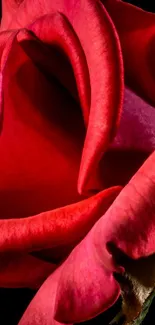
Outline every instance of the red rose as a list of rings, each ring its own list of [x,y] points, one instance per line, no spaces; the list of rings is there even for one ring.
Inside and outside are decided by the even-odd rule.
[[[115,252],[108,247],[115,247],[132,259],[148,256],[155,252],[154,235],[154,185],[155,171],[154,167],[155,153],[150,156],[155,147],[155,100],[154,87],[155,73],[153,66],[154,40],[155,30],[154,15],[117,0],[55,0],[17,1],[9,0],[3,2],[0,35],[1,81],[0,138],[0,227],[1,231],[0,244],[0,287],[24,287],[37,288],[41,287],[22,318],[19,324],[45,325],[80,322],[91,318],[109,308],[117,299],[120,294],[120,286],[112,274],[124,272],[124,266],[116,262]],[[129,88],[124,89],[124,70],[126,84]]]

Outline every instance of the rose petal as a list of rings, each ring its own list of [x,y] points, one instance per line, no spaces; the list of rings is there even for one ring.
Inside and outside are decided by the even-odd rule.
[[[18,325],[43,325],[41,324],[48,325],[63,325],[63,323],[60,323],[55,320],[54,317],[55,295],[56,295],[57,287],[58,282],[60,273],[59,269],[58,269],[47,279],[43,285],[39,290],[35,296],[26,310],[20,321]]]
[[[28,27],[28,30],[21,30],[17,37],[20,44],[33,61],[34,63],[39,65],[51,74],[56,76],[60,83],[66,87],[71,93],[74,98],[78,101],[78,96],[79,94],[84,119],[87,125],[89,116],[90,94],[90,83],[88,69],[86,59],[82,49],[79,41],[76,35],[71,27],[69,23],[62,14],[57,12],[57,13],[50,15],[46,15],[37,20],[37,21]],[[70,62],[75,76],[72,76],[72,71],[69,71],[70,67],[66,62],[61,61],[61,70],[60,67],[60,58],[55,56],[54,55],[52,59],[52,45],[53,47],[57,46],[62,52],[64,52],[67,58]],[[78,94],[75,93],[76,85],[77,83]],[[32,31],[35,35],[33,37]]]
[[[55,273],[49,277],[43,285],[30,305],[23,318],[26,322],[35,320],[35,324],[39,324],[45,314],[45,324],[49,324],[53,319],[53,304],[55,304],[55,310],[54,314],[57,321],[64,322],[79,322],[95,316],[111,306],[117,298],[120,291],[119,286],[113,276],[113,272],[123,272],[122,267],[118,267],[115,263],[114,259],[116,258],[115,254],[111,255],[107,245],[110,243],[121,249],[129,256],[133,259],[150,255],[155,251],[154,201],[154,184],[155,174],[154,170],[155,156],[155,151],[136,174],[128,185],[121,192],[103,217],[98,221],[80,244],[75,248],[67,259]],[[53,299],[53,285],[56,295]]]
[[[118,184],[125,186],[131,178],[133,176],[155,148],[155,109],[132,91],[126,87],[125,91],[123,108],[120,123],[117,133],[113,141],[104,155],[98,167],[100,171],[100,183],[102,184],[102,188],[106,188]]]
[[[21,216],[22,217],[37,213],[78,201],[79,197],[76,187],[83,142],[84,128],[81,114],[78,105],[54,80],[48,81],[46,77],[38,70],[24,52],[13,35],[12,45],[7,43],[3,53],[1,64],[7,60],[3,72],[2,91],[4,102],[2,128],[0,146],[0,152],[1,158],[0,165],[1,181],[0,185],[1,207],[1,217],[8,218]],[[61,184],[66,184],[65,189]]]
[[[15,16],[17,11],[23,0],[3,0],[1,1],[2,3],[2,17],[0,29],[3,30],[7,29],[13,17],[14,16]]]
[[[139,258],[143,256],[147,256],[155,252],[155,199],[154,201],[155,193],[155,151],[146,161],[123,190],[115,201],[115,204],[112,205],[106,214],[105,221],[108,217],[108,225],[106,230],[107,236],[103,230],[102,236],[106,237],[109,242],[109,232],[111,237],[110,241],[119,248],[125,253],[132,258]]]
[[[154,202],[155,184],[155,151],[147,160],[125,188],[123,189],[107,212],[95,225],[85,238],[73,251],[64,264],[63,270],[60,277],[56,299],[56,312],[55,316],[58,321],[71,322],[79,322],[92,317],[110,307],[115,301],[119,292],[118,286],[113,277],[113,272],[120,272],[122,268],[117,268],[114,264],[115,255],[111,256],[107,249],[111,246],[119,248],[130,257],[134,259],[150,255],[155,252],[155,206]]]
[[[61,322],[70,322],[69,319],[78,322],[93,317],[98,313],[110,307],[118,297],[120,291],[119,286],[112,276],[112,272],[119,269],[115,267],[110,254],[106,251],[103,260],[99,259],[94,242],[93,236],[94,232],[94,226],[92,230],[84,239],[72,252],[68,258],[45,282],[39,290],[26,311],[19,323],[20,325],[27,324],[31,324],[40,325],[44,320],[44,325],[53,324],[55,312],[54,311],[56,305],[56,319]]]
[[[47,77],[37,69],[21,48],[16,39],[11,49],[4,76],[4,110],[3,132],[1,136],[0,151],[1,156],[0,171],[2,176],[0,189],[2,202],[1,213],[4,218],[11,218],[21,216],[23,217],[59,207],[80,200],[76,189],[81,153],[83,147],[84,131],[79,106],[67,93],[62,91],[54,79],[48,82]],[[103,152],[114,134],[118,122],[122,100],[123,87],[121,54],[118,39],[112,24],[106,12],[98,2],[91,1],[91,6],[88,1],[78,3],[72,7],[72,0],[68,3],[61,1],[46,3],[45,7],[37,4],[37,12],[32,9],[36,2],[29,3],[24,1],[18,9],[18,23],[21,27],[39,16],[49,12],[61,11],[71,24],[79,40],[86,58],[90,76],[91,102],[89,121],[81,165],[81,171],[79,177],[79,186],[80,192],[87,193],[84,189],[90,174],[92,179],[91,190],[98,189],[98,179],[94,185],[96,174],[96,168]],[[46,40],[49,21],[48,19],[44,29],[45,34],[38,29],[40,25],[36,23],[36,33]],[[74,37],[69,28],[70,40]],[[101,122],[97,126],[97,133],[95,120]],[[19,27],[14,22],[12,27]],[[66,188],[62,187],[62,183],[66,184]],[[92,18],[88,20],[88,13]],[[58,18],[59,26],[62,22]],[[99,33],[101,28],[104,33]],[[63,41],[65,47],[67,42]],[[25,18],[22,16],[27,13]],[[9,173],[5,174],[8,169]],[[5,204],[6,200],[9,204]]]
[[[139,95],[147,100],[155,106],[155,94],[154,90],[155,86],[155,71],[154,66],[155,44],[155,14],[147,12],[137,7],[119,0],[102,0],[103,3],[108,11],[110,15],[113,20],[118,32],[120,38],[123,54],[125,69],[126,80],[127,80],[129,86],[136,91]]]
[[[4,76],[4,72],[7,62],[11,47],[12,47],[13,42],[17,32],[8,31],[0,33],[0,131],[2,126],[3,112],[3,98],[4,100],[3,91],[3,87],[4,85],[3,80]]]
[[[155,109],[150,105],[130,90],[126,88],[124,96],[124,103],[119,127],[116,135],[113,142],[110,147],[116,150],[128,150],[143,151],[149,154],[154,150],[155,146]]]
[[[0,287],[7,287],[11,288],[11,287],[15,288],[19,287],[36,288],[40,287],[44,280],[55,270],[56,266],[56,265],[42,261],[30,255],[24,254],[11,254],[13,253],[3,254],[1,252],[0,257]]]
[[[21,219],[0,220],[0,227],[1,231],[0,242],[0,252],[14,252],[31,251],[54,247],[60,245],[74,244],[84,237],[86,233],[90,230],[93,225],[105,212],[109,207],[120,191],[121,187],[114,187],[101,192],[94,196],[72,205],[66,206],[62,208],[42,213],[38,215]]]
[[[70,0],[65,0],[53,1],[47,0],[37,4],[37,9],[35,1],[27,0],[22,3],[18,11],[18,20],[14,18],[9,28],[19,28],[27,26],[30,22],[34,21],[41,16],[50,13],[61,12],[68,20],[73,28],[79,39],[87,61],[90,77],[91,99],[91,103],[89,121],[85,142],[79,177],[78,188],[80,193],[89,192],[88,180],[90,183],[90,174],[93,177],[97,165],[108,145],[115,133],[119,120],[123,94],[123,68],[121,52],[119,41],[117,34],[110,18],[106,11],[99,1],[90,0],[92,1],[84,0],[77,2]],[[97,124],[93,122],[98,120]]]

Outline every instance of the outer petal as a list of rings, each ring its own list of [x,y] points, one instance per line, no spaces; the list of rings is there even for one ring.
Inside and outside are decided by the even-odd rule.
[[[103,189],[118,184],[125,186],[131,178],[137,171],[144,162],[153,151],[155,147],[155,108],[146,102],[132,91],[127,88],[125,90],[123,108],[119,127],[116,136],[103,157],[99,165],[100,175],[100,180]]]
[[[110,255],[104,246],[104,252],[105,254],[102,260],[100,260],[93,239],[94,230],[92,230],[76,248],[72,252],[68,258],[45,282],[39,290],[35,297],[32,301],[19,323],[20,325],[29,324],[39,325],[42,324],[49,325],[54,323],[54,319],[65,323],[82,321],[95,316],[98,313],[110,307],[117,299],[120,291],[119,286],[112,276],[113,270],[119,270],[115,266]],[[55,306],[56,308],[56,319],[55,316]]]
[[[69,206],[43,213],[32,217],[4,220],[0,220],[0,229],[1,233],[0,240],[0,252],[16,252],[31,251],[54,247],[61,245],[71,244],[79,242],[94,224],[109,207],[120,191],[121,187],[114,187],[101,192],[90,198]]]
[[[60,267],[59,269],[55,271],[39,290],[34,298],[28,307],[26,311],[20,320],[18,325],[64,325],[61,323],[57,322],[54,318],[54,313],[55,299],[60,273]]]
[[[30,255],[24,254],[14,254],[10,253],[6,254],[6,253],[0,255],[0,287],[6,287],[11,288],[11,287],[15,288],[20,287],[36,288],[40,287],[44,280],[55,270],[56,266],[56,265],[42,261]]]
[[[106,237],[107,241],[111,241],[119,248],[125,253],[132,258],[136,259],[143,256],[147,256],[155,252],[155,150],[153,153],[146,161],[139,170],[134,176],[115,201],[115,204],[112,205],[106,214],[106,221],[108,217],[108,226],[106,230],[107,236],[103,227],[102,228],[102,237]],[[101,239],[100,232],[98,234]]]
[[[147,256],[155,252],[155,206],[154,201],[155,185],[155,151],[130,181],[128,185],[124,188],[106,213],[94,226],[84,239],[74,249],[67,259],[54,274],[50,276],[41,288],[23,316],[20,325],[35,321],[34,325],[39,325],[44,318],[45,324],[50,324],[53,320],[53,315],[57,321],[68,323],[71,322],[78,322],[89,319],[102,312],[113,304],[117,298],[120,291],[119,286],[113,276],[113,272],[122,272],[123,268],[115,264],[115,253],[111,254],[109,248],[110,243],[117,246],[126,254],[134,259]],[[52,310],[55,303],[55,312]],[[53,296],[53,286],[55,291]]]
[[[128,89],[125,89],[124,102],[123,107],[122,114],[119,127],[116,135],[113,141],[109,147],[100,164],[100,178],[103,188],[116,185],[117,184],[126,185],[131,178],[137,171],[144,162],[153,151],[155,147],[155,111],[154,107],[150,105],[132,91]]]
[[[155,14],[144,11],[141,9],[132,5],[119,0],[102,0],[103,3],[108,11],[110,15],[113,20],[118,32],[120,38],[123,54],[125,69],[126,79],[129,86],[133,89],[139,94],[154,105],[155,105],[155,70],[154,66],[155,46]]]
[[[110,147],[110,149],[119,150],[130,150],[149,153],[153,152],[155,148],[155,111],[154,107],[150,105],[132,91],[126,87],[124,97],[124,102],[122,114],[120,124],[116,135],[113,142]]]
[[[117,268],[114,263],[115,254],[113,257],[108,250],[110,244],[120,249],[126,254],[133,259],[147,256],[155,253],[155,188],[155,151],[148,159],[127,185],[121,192],[107,212],[95,225],[87,236],[73,251],[64,265],[59,282],[56,300],[56,319],[60,321],[69,322],[75,322],[88,319],[103,311],[113,304],[119,292],[119,288],[113,277],[113,271],[120,272],[122,268]]]

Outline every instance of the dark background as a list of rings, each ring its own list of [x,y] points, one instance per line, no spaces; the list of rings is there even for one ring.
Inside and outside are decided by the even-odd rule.
[[[6,289],[0,288],[0,325],[17,325],[19,320],[27,306],[33,297],[36,292],[29,289]],[[88,322],[83,323],[83,325],[108,325],[113,318],[119,310],[121,305],[120,299],[113,307],[101,315],[92,320]],[[125,2],[129,2],[146,10],[154,12],[154,0],[132,0]],[[155,323],[154,319],[155,305],[155,300],[150,309],[150,311],[142,325],[154,325]],[[0,17],[1,15],[1,6],[0,7]],[[0,4],[1,5],[1,0]]]

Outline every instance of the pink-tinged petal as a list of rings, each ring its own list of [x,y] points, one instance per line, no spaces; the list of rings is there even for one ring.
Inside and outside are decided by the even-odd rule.
[[[129,86],[136,91],[142,97],[143,97],[153,105],[155,105],[155,70],[154,66],[155,46],[155,14],[147,12],[137,7],[119,0],[102,0],[102,1],[109,13],[116,27],[120,39],[123,55],[125,70],[126,79]]]
[[[148,256],[155,252],[155,159],[155,151],[147,160],[144,164],[118,196],[106,213],[94,226],[85,238],[72,252],[64,264],[63,270],[60,278],[57,292],[56,301],[55,320],[66,322],[79,322],[90,318],[103,311],[112,305],[118,297],[119,291],[119,287],[113,276],[113,272],[119,272],[123,271],[122,267],[117,267],[114,262],[115,254],[110,256],[109,245],[119,248],[126,254],[133,259]]]
[[[40,214],[32,217],[4,220],[0,220],[0,229],[1,233],[0,240],[0,252],[23,252],[27,251],[31,252],[37,250],[70,244],[75,244],[84,237],[94,224],[105,212],[119,193],[121,189],[120,187],[114,187],[101,192],[96,195],[75,204]]]
[[[105,247],[104,252],[104,258],[101,260],[98,255],[98,253],[94,244],[94,233],[95,225],[90,232],[72,252],[65,262],[48,278],[39,290],[27,309],[18,325],[31,324],[39,325],[43,323],[44,325],[55,324],[55,319],[58,321],[68,323],[81,321],[93,317],[98,313],[110,307],[115,302],[119,295],[120,291],[119,285],[113,277],[112,272],[122,270],[116,267],[112,259],[111,255]],[[55,307],[56,309],[56,317],[55,314]]]
[[[54,305],[51,296],[53,292],[53,285],[55,284],[56,297],[54,295],[54,302],[55,306],[54,317],[57,321],[66,323],[73,322],[79,322],[91,318],[109,308],[116,300],[120,292],[119,286],[113,276],[113,272],[122,272],[123,268],[115,264],[115,254],[111,255],[107,245],[110,243],[115,245],[133,259],[150,255],[155,252],[155,229],[154,212],[155,206],[154,202],[155,182],[155,151],[147,160],[125,188],[121,192],[103,217],[98,221],[87,235],[81,242],[72,252],[67,259],[56,272],[56,279],[51,275],[38,292],[22,319],[29,320],[29,319],[36,320],[38,315],[38,320],[43,320],[44,315],[46,315],[45,324],[49,324],[53,319],[53,310],[49,309]]]
[[[3,31],[5,32],[1,32],[0,35],[0,59],[1,59],[3,51],[8,40],[13,33],[13,31]],[[2,65],[1,68],[2,70]]]
[[[11,288],[11,287],[15,288],[20,287],[36,288],[40,287],[47,277],[56,269],[56,265],[46,262],[43,261],[30,255],[24,254],[18,254],[8,253],[2,254],[1,252],[0,259],[0,287],[7,287]]]
[[[63,325],[63,323],[61,323],[57,322],[54,318],[54,313],[55,299],[57,288],[58,283],[60,275],[61,267],[55,271],[45,282],[39,290],[35,296],[26,310],[20,321],[18,325]]]
[[[8,31],[0,33],[0,130],[2,125],[3,111],[3,101],[4,95],[3,97],[3,92],[4,82],[3,84],[4,72],[5,68],[8,58],[14,39],[16,35],[16,32],[10,31]]]
[[[64,263],[59,280],[58,285],[55,308],[55,320],[66,323],[71,322],[81,322],[92,318],[103,312],[113,305],[118,298],[120,293],[120,288],[113,276],[113,271],[122,271],[122,269],[116,268],[112,260],[110,253],[107,252],[105,243],[103,249],[104,252],[101,260],[99,259],[98,252],[94,244],[93,229],[76,248],[72,252],[68,258]]]
[[[127,185],[116,199],[114,204],[108,210],[103,219],[102,231],[98,233],[99,238],[103,238],[109,242],[111,242],[132,258],[135,259],[144,256],[152,255],[155,251],[155,151],[154,151]],[[104,227],[104,222],[106,224],[108,219],[108,224]],[[104,244],[100,243],[101,247]]]
[[[101,161],[98,168],[100,171],[100,180],[103,189],[118,184],[125,186],[152,152],[155,147],[155,109],[132,91],[127,88],[125,90],[123,108],[119,127],[116,135],[113,141],[106,152]]]
[[[91,0],[73,1],[75,0],[41,1],[37,2],[37,7],[35,1],[27,0],[22,3],[18,11],[18,19],[13,19],[10,28],[18,28],[25,27],[32,22],[43,15],[54,13],[58,11],[62,13],[71,25],[78,37],[85,55],[88,67],[90,80],[91,99],[89,120],[83,153],[78,184],[79,193],[85,193],[89,191],[90,175],[94,176],[94,171],[97,167],[98,163],[115,133],[118,123],[120,115],[120,111],[122,106],[123,90],[123,68],[121,50],[119,40],[114,26],[105,9],[101,3],[97,1]],[[44,29],[41,33],[43,38]],[[48,34],[45,29],[45,36]]]
[[[2,0],[2,17],[0,26],[0,30],[4,30],[7,29],[7,25],[8,27],[10,23],[14,16],[15,16],[18,9],[23,0]]]
[[[134,174],[140,167],[152,152],[155,147],[155,109],[132,91],[128,89],[125,90],[123,109],[119,127],[116,135],[112,143],[109,147],[107,152],[104,156],[100,164],[100,180],[103,185],[102,187],[104,188],[118,184],[125,186]]]
[[[116,135],[113,142],[110,146],[110,149],[119,150],[128,150],[143,151],[149,154],[154,150],[155,146],[155,109],[134,93],[130,89],[125,89],[124,99],[124,103],[119,127]]]

